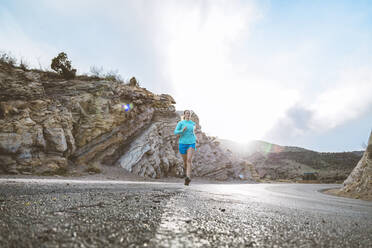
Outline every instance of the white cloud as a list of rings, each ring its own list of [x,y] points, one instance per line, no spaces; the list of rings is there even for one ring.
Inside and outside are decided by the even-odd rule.
[[[359,117],[372,107],[372,99],[371,95],[372,91],[372,66],[355,69],[354,68],[343,71],[340,76],[338,84],[328,88],[317,97],[310,108],[314,113],[311,123],[313,129],[325,131],[332,128]]]
[[[323,91],[319,92],[309,105],[306,99],[306,92],[302,92],[296,103],[286,111],[285,115],[277,119],[274,126],[265,134],[265,139],[277,143],[289,145],[298,145],[302,146],[306,145],[314,146],[309,140],[315,136],[319,137],[325,135],[334,129],[356,120],[364,118],[372,109],[372,100],[371,96],[372,88],[372,66],[367,66],[357,69],[345,69],[340,73],[339,78],[326,87]],[[354,148],[349,149],[360,149],[354,143]],[[349,131],[359,133],[354,129]],[[337,147],[343,147],[339,143]],[[344,134],[339,134],[340,137]]]

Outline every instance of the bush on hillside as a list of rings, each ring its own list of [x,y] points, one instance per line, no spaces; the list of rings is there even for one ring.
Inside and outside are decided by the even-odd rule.
[[[14,56],[13,57],[9,51],[9,53],[1,52],[0,53],[0,61],[1,63],[5,63],[11,65],[11,66],[15,66],[15,63],[16,65],[17,60]]]
[[[101,67],[94,66],[91,66],[90,68],[90,72],[92,76],[96,78],[100,78],[102,75],[103,69],[102,65]]]
[[[107,72],[105,75],[105,79],[110,81],[114,81],[118,82],[123,83],[123,80],[121,76],[116,69],[116,71],[110,70],[112,71]]]
[[[75,77],[76,75],[76,69],[73,69],[71,65],[71,61],[68,60],[67,55],[66,53],[62,52],[58,54],[58,56],[52,59],[51,68],[58,73],[63,77],[66,79],[71,79]]]
[[[91,74],[93,78],[109,80],[107,81],[113,81],[121,83],[124,83],[123,80],[122,76],[118,73],[118,70],[113,70],[106,72],[108,73],[103,73],[104,70],[102,66],[100,67],[95,66],[91,66],[90,69],[90,74]]]

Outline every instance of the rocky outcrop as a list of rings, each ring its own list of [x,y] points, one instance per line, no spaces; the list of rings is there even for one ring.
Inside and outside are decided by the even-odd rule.
[[[340,193],[349,196],[365,199],[372,200],[372,132],[371,132],[366,150],[363,155],[361,159],[356,166],[349,176],[344,182],[343,187],[340,191]]]
[[[151,125],[137,137],[132,142],[117,163],[122,167],[133,173],[149,177],[158,178],[165,177],[169,175],[178,176],[183,174],[183,162],[181,156],[178,151],[178,138],[173,133],[177,123],[181,118],[182,110],[173,115],[169,115],[159,114],[155,115]],[[194,154],[193,161],[193,168],[192,172],[193,176],[205,177],[220,180],[240,179],[251,180],[251,175],[248,165],[243,161],[234,158],[231,153],[220,147],[218,141],[211,137],[206,136],[201,130],[198,116],[193,112],[191,119],[197,124],[196,134],[200,143],[200,145]]]
[[[183,162],[178,150],[178,141],[173,132],[181,115],[175,111],[175,100],[168,94],[157,95],[139,86],[134,77],[129,84],[112,81],[82,77],[71,80],[64,80],[45,72],[35,71],[25,71],[0,63],[0,173],[47,174],[67,173],[69,169],[76,167],[87,167],[93,164],[104,166],[119,166],[135,174],[147,177],[158,178],[183,175]],[[194,176],[208,177],[221,180],[236,179],[251,179],[249,167],[242,161],[233,157],[231,153],[220,147],[219,143],[212,138],[205,135],[201,130],[198,117],[194,114],[192,118],[197,124],[197,132],[200,142],[200,146],[195,154],[193,172]]]
[[[67,170],[68,165],[75,166],[86,166],[92,163],[100,163],[105,164],[105,157],[115,158],[116,153],[128,144],[130,140],[150,124],[155,113],[175,114],[174,101],[169,95],[156,95],[142,88],[105,80],[79,79],[66,81],[61,79],[51,78],[38,71],[24,71],[1,63],[0,68],[0,172],[8,173],[52,174]]]
[[[167,115],[157,114],[150,125],[141,134],[137,136],[121,154],[120,158],[117,160],[117,164],[122,167],[135,174],[148,177],[157,178],[165,177],[171,175],[182,175],[182,161],[177,152],[177,142],[176,138],[173,134],[177,117],[175,113],[172,115]]]

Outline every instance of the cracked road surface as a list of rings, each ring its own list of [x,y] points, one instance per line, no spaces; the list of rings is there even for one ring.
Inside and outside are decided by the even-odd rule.
[[[181,180],[177,183],[73,180],[47,179],[0,179],[0,247],[372,247],[372,202],[338,197],[320,193],[321,190],[340,187],[340,185],[321,184],[216,184],[197,182],[188,187],[184,186]]]

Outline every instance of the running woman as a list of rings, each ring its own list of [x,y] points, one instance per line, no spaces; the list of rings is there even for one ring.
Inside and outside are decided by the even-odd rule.
[[[175,135],[180,135],[179,142],[179,151],[183,159],[184,165],[184,170],[186,173],[185,183],[184,184],[188,186],[191,181],[192,159],[193,154],[196,150],[195,143],[198,142],[195,134],[196,124],[191,119],[190,121],[191,116],[191,112],[185,109],[183,119],[178,123],[176,128],[174,132]]]

